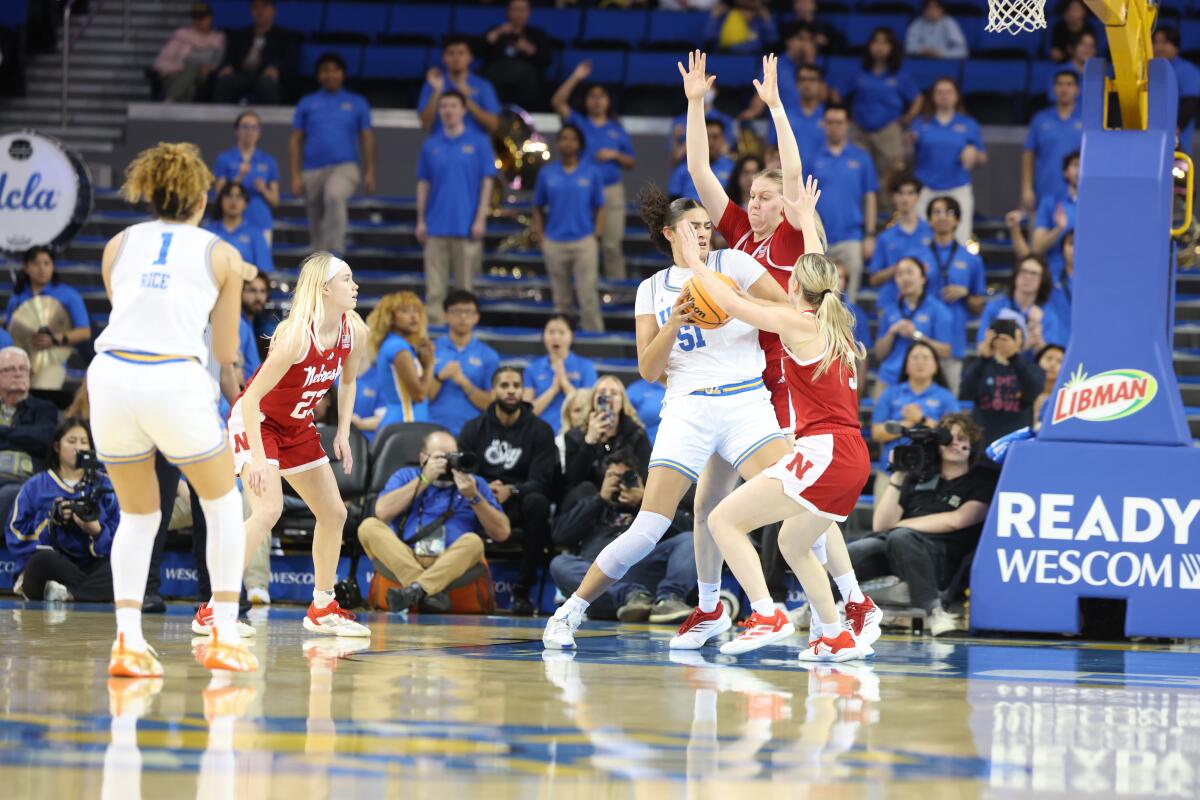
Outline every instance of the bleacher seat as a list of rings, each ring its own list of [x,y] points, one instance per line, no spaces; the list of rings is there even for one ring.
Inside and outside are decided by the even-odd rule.
[[[1196,60],[1197,53],[1200,53],[1200,19],[1184,19],[1180,24],[1179,28],[1181,43],[1181,50],[1192,60]]]
[[[319,36],[326,37],[333,35],[352,35],[361,37],[366,42],[371,41],[387,29],[389,7],[383,3],[355,2],[330,3],[326,8],[325,18]]]
[[[631,52],[628,57],[627,68],[628,79],[626,83],[631,86],[672,86],[677,88],[681,86],[681,80],[676,65],[680,60],[680,56],[672,53],[638,52]]]
[[[965,17],[957,20],[965,38],[970,56],[976,55],[981,39],[984,34],[984,30],[987,20],[982,17]]]
[[[214,18],[213,23],[215,27],[226,30],[233,30],[248,27],[250,23],[248,4],[235,0],[218,0],[210,3]]]
[[[370,45],[364,48],[361,76],[367,79],[421,79],[430,64],[430,48],[419,46],[387,45]]]
[[[963,61],[954,59],[907,58],[903,63],[903,69],[914,79],[921,91],[928,91],[936,79],[944,77],[950,77],[959,83]]]
[[[583,15],[581,10],[574,8],[539,8],[536,13],[535,24],[545,32],[547,36],[563,45],[569,45],[574,43],[579,35]]]
[[[435,5],[429,4],[405,5],[393,4],[390,8],[390,15],[386,30],[386,39],[401,42],[424,42],[439,46],[443,38],[452,31],[452,16],[454,7],[449,5]]]
[[[1064,65],[1048,61],[1034,61],[1030,67],[1029,92],[1030,97],[1034,99],[1047,98],[1053,103],[1053,98],[1047,94],[1052,86],[1054,76]]]
[[[827,59],[825,66],[825,81],[830,86],[844,92],[844,88],[852,78],[863,67],[861,58],[853,56],[832,56]]]
[[[709,72],[717,75],[726,92],[732,89],[746,89],[754,79],[762,79],[762,57],[755,55],[725,54],[718,54],[709,55],[707,60]],[[675,79],[677,83],[681,80],[675,68]]]
[[[301,75],[308,76],[315,75],[316,64],[321,55],[328,52],[335,52],[346,61],[346,77],[353,78],[360,76],[362,61],[363,45],[357,44],[315,43],[308,43],[301,46],[298,69]]]
[[[6,0],[0,6],[0,27],[15,29],[24,27],[28,18],[29,0]]]
[[[911,16],[903,14],[870,14],[860,13],[851,16],[854,21],[845,32],[848,47],[855,49],[864,49],[868,42],[873,31],[878,28],[888,28],[894,32],[902,49],[908,24],[911,20]]]
[[[872,13],[877,14],[881,13],[914,15],[920,12],[920,0],[859,0],[857,7],[860,13]]]
[[[562,55],[560,66],[557,72],[560,81],[566,79],[579,63],[586,60],[591,62],[592,71],[588,81],[608,85],[621,85],[624,81],[626,70],[626,52],[619,50],[590,50],[568,49]]]
[[[968,60],[964,66],[962,85],[962,92],[969,111],[981,124],[1001,124],[1024,112],[1023,104],[1027,86],[1029,69],[1027,62],[1007,60]]]
[[[506,9],[502,6],[476,6],[464,3],[456,4],[453,20],[453,31],[472,36],[480,36],[492,29],[504,23],[506,18]]]
[[[706,12],[652,11],[649,16],[643,46],[659,49],[671,49],[684,56],[688,49],[694,47],[702,40],[703,32],[708,16]]]
[[[980,56],[993,58],[1012,57],[1027,59],[1031,60],[1037,57],[1042,48],[1043,40],[1039,35],[1027,34],[1011,35],[1007,33],[981,31],[976,44],[972,49],[971,56],[976,58]]]
[[[371,473],[367,489],[368,494],[376,495],[381,491],[393,473],[401,467],[418,465],[423,441],[431,433],[437,431],[445,431],[445,427],[432,423],[414,422],[392,424],[378,432],[370,451]]]
[[[324,8],[323,4],[318,2],[280,2],[276,8],[276,24],[281,28],[306,35],[310,35],[320,30],[322,23]],[[247,12],[247,25],[249,20]]]
[[[581,34],[575,44],[582,46],[622,47],[632,49],[638,45],[645,36],[648,16],[645,10],[623,10],[589,9],[584,20]]]

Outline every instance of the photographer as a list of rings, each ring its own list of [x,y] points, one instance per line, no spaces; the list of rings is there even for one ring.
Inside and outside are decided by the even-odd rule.
[[[606,458],[616,450],[629,450],[633,459],[632,467],[644,480],[647,473],[651,449],[650,441],[625,392],[624,386],[617,376],[607,375],[600,378],[593,387],[590,413],[583,428],[568,430],[565,435],[566,489],[576,497],[563,502],[564,513],[579,495],[593,493],[604,478]]]
[[[433,432],[423,441],[419,468],[404,467],[391,476],[376,502],[375,515],[363,521],[358,530],[359,540],[372,561],[391,572],[403,587],[388,591],[388,608],[393,611],[403,611],[415,606],[430,613],[446,613],[451,607],[443,590],[482,559],[485,544],[480,533],[496,541],[505,541],[511,533],[508,520],[483,478],[470,474],[474,467],[472,454],[459,452],[455,438],[446,432]]]
[[[979,427],[964,413],[946,414],[936,429],[905,430],[914,443],[896,448],[892,455],[895,468],[887,488],[875,505],[873,521],[874,534],[847,545],[854,569],[860,582],[893,574],[908,584],[912,604],[927,610],[930,633],[935,636],[958,628],[955,619],[944,610],[940,594],[976,547],[995,487],[995,473],[976,466],[981,440]]]
[[[555,523],[553,535],[554,545],[578,551],[574,555],[560,554],[551,561],[550,571],[556,585],[563,594],[569,596],[577,589],[588,569],[602,549],[628,527],[642,500],[644,484],[637,471],[638,459],[630,450],[616,450],[605,459],[602,483],[598,494],[581,499]],[[625,622],[677,623],[688,617],[693,609],[683,600],[697,579],[693,543],[690,535],[675,535],[691,526],[676,522],[650,554],[595,600],[588,608],[589,617],[615,619]]]
[[[479,474],[484,477],[514,528],[520,528],[522,556],[512,595],[512,613],[517,616],[532,616],[534,609],[530,594],[538,579],[538,569],[545,565],[545,554],[550,542],[550,498],[559,478],[558,452],[551,427],[534,414],[532,405],[521,400],[524,388],[522,373],[513,367],[499,367],[492,376],[492,403],[481,415],[465,423],[459,436],[462,449],[480,454]]]
[[[91,438],[87,422],[77,417],[67,417],[52,434],[49,458],[50,468],[33,476],[25,483],[15,501],[13,515],[6,530],[6,543],[21,571],[16,590],[29,600],[113,602],[113,589],[109,555],[119,518],[119,510],[111,485],[91,455]]]
[[[1023,351],[1024,333],[1019,321],[1003,314],[992,321],[978,349],[979,357],[964,369],[959,398],[974,403],[973,418],[983,429],[983,441],[990,443],[1015,430],[1032,425],[1032,408],[1045,383],[1044,372]]]

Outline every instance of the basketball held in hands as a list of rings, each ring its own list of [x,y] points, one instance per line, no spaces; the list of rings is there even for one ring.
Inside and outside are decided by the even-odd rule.
[[[729,321],[731,317],[711,297],[701,282],[695,279],[689,279],[682,289],[682,293],[692,301],[694,308],[692,315],[692,324],[703,329],[716,329],[721,327]],[[723,273],[713,273],[736,291],[738,287],[733,280]]]

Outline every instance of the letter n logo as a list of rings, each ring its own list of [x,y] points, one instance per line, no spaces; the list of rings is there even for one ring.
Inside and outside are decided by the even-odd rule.
[[[248,434],[244,432],[234,435],[235,452],[239,453],[249,450]]]
[[[813,465],[810,461],[806,460],[802,454],[796,453],[794,457],[788,465],[788,469],[794,473],[799,480],[803,481],[806,473]]]

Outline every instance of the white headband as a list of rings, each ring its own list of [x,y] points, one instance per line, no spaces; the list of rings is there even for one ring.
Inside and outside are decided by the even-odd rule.
[[[331,256],[327,270],[325,281],[326,283],[332,280],[338,273],[344,269],[349,269],[348,264],[335,256]]]

